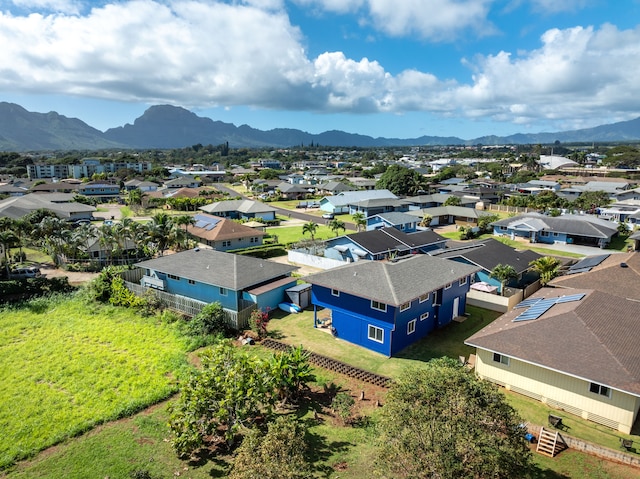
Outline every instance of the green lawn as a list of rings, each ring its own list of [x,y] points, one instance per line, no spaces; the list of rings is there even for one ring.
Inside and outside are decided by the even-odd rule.
[[[31,301],[30,307],[6,308],[0,311],[0,363],[2,367],[2,387],[0,391],[0,422],[3,432],[0,436],[0,470],[18,459],[31,456],[41,449],[86,431],[98,424],[129,415],[176,392],[176,375],[187,369],[187,345],[174,326],[159,323],[157,318],[141,318],[131,310],[94,304],[88,305],[78,298],[58,298],[50,301],[43,299]]]
[[[468,318],[463,323],[453,322],[444,328],[435,331],[426,337],[402,351],[400,355],[390,358],[333,337],[326,328],[313,328],[313,311],[305,311],[299,314],[286,315],[279,311],[269,325],[269,332],[272,337],[294,345],[302,344],[308,350],[337,359],[369,371],[391,377],[395,376],[404,368],[418,366],[433,358],[444,356],[449,356],[457,359],[460,355],[467,357],[475,350],[463,344],[465,339],[495,319],[500,314],[468,306]]]
[[[266,228],[266,232],[271,235],[274,235],[278,237],[278,242],[285,244],[305,240],[311,240],[309,233],[302,235],[303,224],[298,226],[293,226],[271,227]],[[315,234],[315,239],[317,240],[333,238],[337,235],[325,225],[319,224]],[[343,230],[340,230],[339,234],[344,234]]]

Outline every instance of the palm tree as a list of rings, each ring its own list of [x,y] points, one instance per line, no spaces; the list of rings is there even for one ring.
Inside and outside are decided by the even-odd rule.
[[[303,235],[307,233],[309,233],[312,241],[315,239],[315,235],[317,231],[319,225],[312,221],[309,221],[303,225],[302,232]]]
[[[366,224],[366,219],[363,212],[358,211],[352,215],[352,218],[356,226],[358,232],[360,232],[362,227],[367,225]]]
[[[9,263],[10,253],[10,248],[16,244],[18,240],[17,236],[13,232],[9,230],[0,231],[0,245],[2,245],[2,250],[4,253],[4,259],[6,271],[7,278],[9,277],[10,271]]]
[[[542,286],[544,286],[555,277],[557,276],[560,263],[561,262],[557,259],[549,256],[545,256],[532,261],[529,264],[535,272],[539,273],[540,277],[540,282]]]
[[[517,273],[514,268],[510,265],[497,264],[490,273],[490,277],[495,278],[500,281],[501,285],[501,295],[504,296],[506,283],[512,279],[517,278]]]
[[[346,231],[346,227],[344,222],[338,219],[334,219],[330,221],[328,225],[331,230],[338,236],[339,229],[340,230]]]

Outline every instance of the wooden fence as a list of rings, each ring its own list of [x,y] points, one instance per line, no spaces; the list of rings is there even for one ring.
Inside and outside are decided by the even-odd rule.
[[[208,303],[183,296],[145,287],[127,280],[127,278],[123,278],[128,289],[138,296],[144,295],[148,291],[152,291],[163,304],[167,308],[184,314],[191,317],[197,315]],[[223,308],[228,326],[235,330],[243,330],[249,328],[249,319],[253,311],[257,308],[256,304],[247,302],[241,302],[242,309],[235,311]],[[133,273],[137,270],[132,270],[125,273]]]
[[[486,208],[490,211],[504,212],[517,214],[522,213],[538,212],[540,210],[533,208],[521,207],[509,206],[497,204],[488,204]]]

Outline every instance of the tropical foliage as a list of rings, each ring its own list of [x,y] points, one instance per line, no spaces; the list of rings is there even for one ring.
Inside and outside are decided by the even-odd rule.
[[[522,420],[493,384],[479,379],[454,359],[440,358],[430,362],[426,368],[408,369],[395,381],[388,395],[380,417],[377,456],[376,463],[384,477],[438,478],[451,479],[491,477],[499,479],[530,477],[532,456],[523,437]]]
[[[540,275],[540,282],[542,286],[544,286],[555,277],[556,277],[558,273],[558,269],[561,263],[558,259],[550,256],[545,256],[530,262],[531,269],[536,272]]]

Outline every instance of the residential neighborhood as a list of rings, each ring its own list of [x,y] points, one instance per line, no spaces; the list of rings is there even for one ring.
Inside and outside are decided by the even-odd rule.
[[[130,308],[140,303],[178,317],[190,332],[204,314],[219,308],[219,334],[226,334],[238,345],[296,347],[341,362],[340,371],[355,368],[357,377],[393,368],[377,381],[394,381],[397,364],[429,365],[431,359],[446,355],[476,380],[499,386],[500,393],[522,398],[543,416],[527,418],[527,434],[541,440],[549,427],[555,442],[569,439],[574,431],[554,428],[549,418],[562,418],[579,436],[594,425],[621,441],[639,441],[640,381],[636,350],[637,286],[640,210],[633,195],[637,183],[604,176],[591,179],[575,176],[577,166],[568,160],[551,173],[530,170],[516,162],[475,173],[485,162],[466,163],[453,160],[423,168],[418,150],[397,160],[366,164],[353,160],[335,163],[318,155],[318,159],[284,166],[266,158],[241,165],[173,165],[162,170],[141,160],[120,179],[105,160],[82,159],[84,169],[32,167],[27,178],[5,177],[0,194],[0,241],[3,260],[1,289],[17,299],[33,285],[64,278],[75,287],[95,288],[96,281],[107,281],[107,303]],[[386,389],[361,393],[375,395],[377,403],[383,403]],[[635,461],[632,449],[625,448],[625,461]]]

